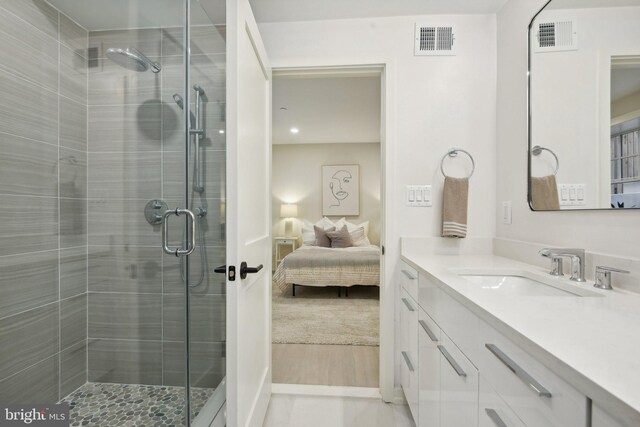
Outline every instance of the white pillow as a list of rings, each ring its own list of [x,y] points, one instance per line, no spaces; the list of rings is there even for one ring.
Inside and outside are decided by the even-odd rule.
[[[301,236],[303,243],[303,245],[307,245],[311,246],[315,245],[315,232],[313,228],[315,225],[324,229],[328,229],[336,226],[336,224],[327,217],[324,217],[313,225],[309,220],[304,220],[301,229]]]
[[[350,232],[350,236],[352,241],[352,245],[358,247],[367,246],[371,245],[371,244],[367,236],[365,235],[365,231],[364,227],[359,227]]]
[[[357,224],[351,223],[345,220],[345,218],[341,218],[340,220],[335,223],[336,229],[339,229],[343,227],[341,226],[347,225],[347,228],[350,233],[356,229],[360,227],[364,227],[364,233],[365,237],[368,237],[369,225],[369,221],[365,221],[359,224]]]

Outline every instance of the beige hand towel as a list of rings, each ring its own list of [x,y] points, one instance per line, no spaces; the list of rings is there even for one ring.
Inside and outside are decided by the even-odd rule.
[[[531,177],[531,205],[534,210],[558,210],[560,209],[557,185],[555,175],[548,175],[550,176],[536,177]]]
[[[454,178],[445,176],[444,184],[443,205],[443,222],[442,237],[457,237],[462,238],[466,237],[467,229],[468,186],[469,182],[468,178]]]

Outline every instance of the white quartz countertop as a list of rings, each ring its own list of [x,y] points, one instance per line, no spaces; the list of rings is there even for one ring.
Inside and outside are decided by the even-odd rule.
[[[417,269],[434,277],[443,289],[494,327],[499,326],[502,332],[530,342],[538,351],[534,355],[566,379],[601,406],[618,415],[623,411],[625,420],[633,420],[634,425],[640,425],[640,294],[618,290],[605,291],[594,288],[592,281],[580,284],[569,281],[568,276],[559,279],[548,275],[548,270],[506,258],[493,255],[438,255],[422,253],[418,250],[403,250],[402,259]],[[460,270],[500,270],[525,271],[545,276],[602,295],[589,297],[573,296],[562,297],[546,296],[509,296],[474,284],[459,275]]]

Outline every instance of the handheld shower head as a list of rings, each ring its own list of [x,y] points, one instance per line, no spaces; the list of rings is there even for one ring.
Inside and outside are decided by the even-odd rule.
[[[184,108],[184,101],[181,95],[180,95],[176,93],[173,96],[173,98],[177,105],[183,110]]]
[[[127,69],[139,72],[145,72],[150,68],[155,74],[161,71],[161,65],[157,62],[152,61],[138,50],[132,47],[127,48],[108,48],[106,51],[106,56],[119,65]]]

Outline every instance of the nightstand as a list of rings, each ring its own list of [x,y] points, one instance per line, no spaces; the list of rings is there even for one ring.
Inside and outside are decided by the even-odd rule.
[[[275,253],[276,257],[276,268],[285,256],[292,252],[296,249],[296,245],[297,239],[296,237],[275,237],[275,245],[276,249]],[[283,248],[286,248],[290,246],[290,250],[283,250]]]

